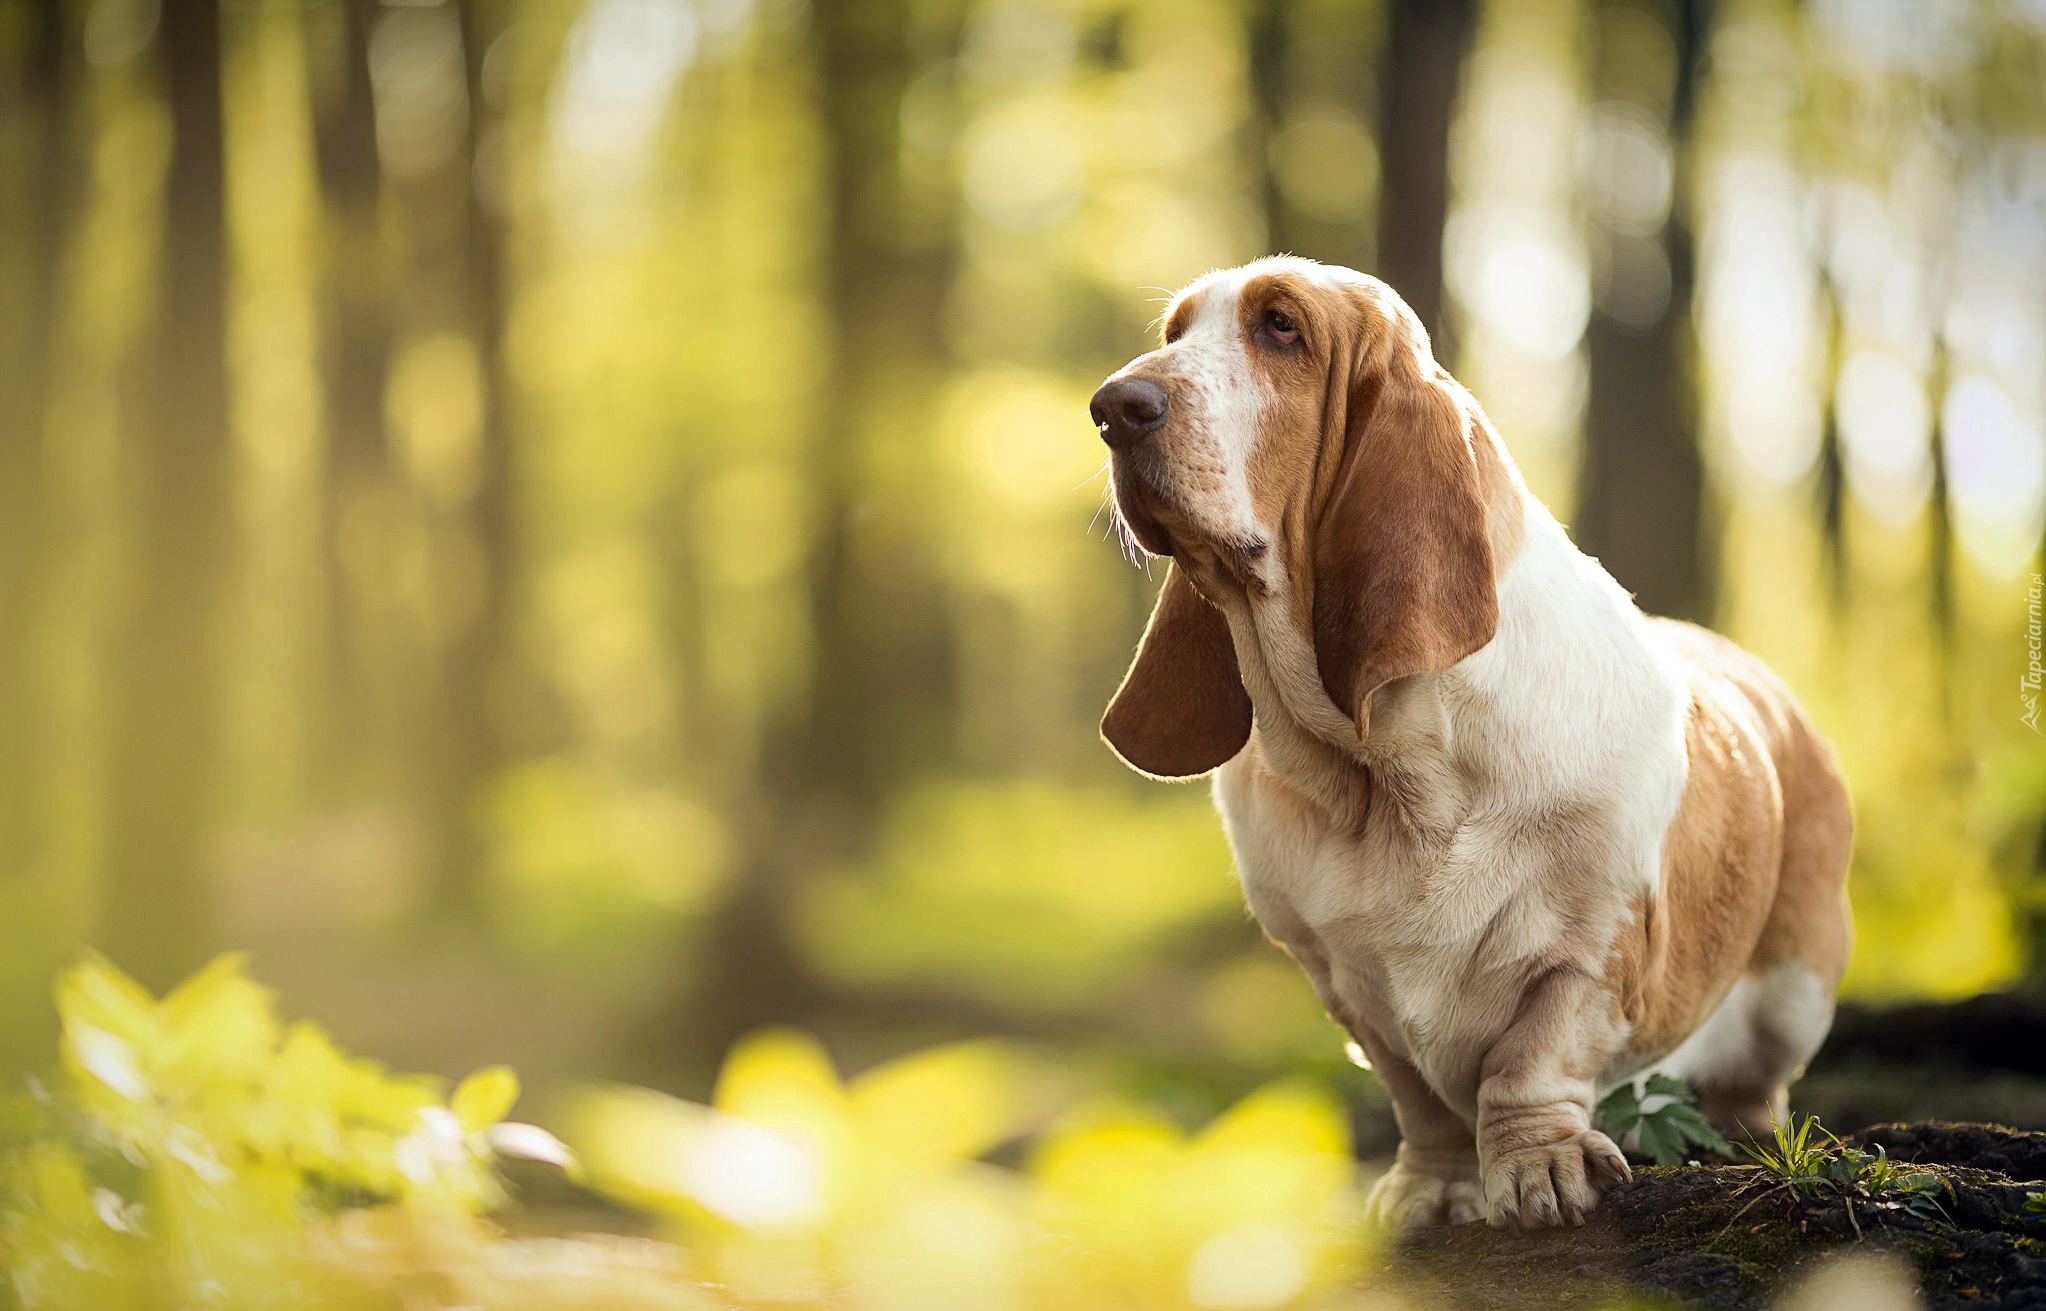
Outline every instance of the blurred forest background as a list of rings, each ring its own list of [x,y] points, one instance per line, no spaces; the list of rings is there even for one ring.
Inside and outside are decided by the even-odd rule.
[[[2046,487],[2046,6],[2029,0],[793,0],[0,0],[0,1060],[39,1066],[51,1042],[47,979],[87,941],[158,989],[231,945],[300,1012],[397,1065],[452,1072],[507,1059],[535,1080],[616,1075],[700,1094],[733,1037],[777,1019],[820,1032],[848,1068],[970,1032],[1037,1036],[1210,1109],[1275,1072],[1341,1057],[1303,979],[1248,923],[1205,792],[1128,776],[1094,736],[1157,585],[1103,540],[1101,453],[1084,405],[1098,378],[1146,346],[1165,292],[1204,270],[1280,249],[1380,272],[1416,305],[1547,501],[1649,608],[1713,622],[1775,663],[1838,742],[1859,803],[1857,996],[1948,998],[2046,976],[2046,743],[2022,720]]]

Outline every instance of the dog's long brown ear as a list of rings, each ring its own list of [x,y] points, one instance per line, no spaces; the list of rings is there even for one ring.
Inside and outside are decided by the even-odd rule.
[[[1121,759],[1143,773],[1162,778],[1185,778],[1207,773],[1233,758],[1246,744],[1252,725],[1252,706],[1240,676],[1226,618],[1209,604],[1175,565],[1170,569],[1132,664],[1100,723],[1102,736]]]
[[[1444,671],[1491,640],[1498,626],[1498,601],[1468,400],[1437,369],[1416,324],[1399,312],[1377,327],[1377,345],[1361,347],[1350,384],[1342,462],[1315,535],[1314,640],[1322,683],[1336,706],[1354,718],[1361,738],[1368,738],[1371,695],[1389,681],[1417,673]]]

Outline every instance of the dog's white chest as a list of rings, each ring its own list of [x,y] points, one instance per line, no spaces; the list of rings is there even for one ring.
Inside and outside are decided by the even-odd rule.
[[[1567,926],[1513,862],[1489,862],[1475,869],[1461,857],[1464,840],[1425,860],[1372,832],[1345,835],[1276,810],[1247,777],[1224,770],[1215,788],[1248,900],[1264,928],[1305,966],[1327,1008],[1346,1024],[1364,1023],[1420,1071],[1450,1106],[1468,1112],[1475,1094],[1475,1055],[1509,1022],[1533,964],[1556,954]]]

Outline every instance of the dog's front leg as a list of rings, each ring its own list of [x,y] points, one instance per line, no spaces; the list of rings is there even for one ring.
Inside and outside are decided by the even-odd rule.
[[[1296,921],[1285,921],[1291,930],[1286,938],[1271,938],[1303,967],[1330,1017],[1357,1042],[1369,1057],[1371,1069],[1390,1096],[1401,1140],[1393,1167],[1376,1181],[1366,1202],[1371,1220],[1395,1228],[1442,1223],[1467,1223],[1479,1219],[1483,1212],[1476,1142],[1470,1125],[1440,1099],[1418,1070],[1367,1024],[1336,988],[1328,955],[1316,937]]]
[[[1371,1058],[1373,1071],[1390,1095],[1401,1138],[1394,1166],[1372,1186],[1366,1206],[1372,1220],[1397,1228],[1439,1223],[1465,1224],[1479,1219],[1483,1211],[1477,1147],[1471,1128],[1438,1097],[1412,1065],[1359,1036]]]
[[[1480,1069],[1476,1126],[1487,1222],[1496,1227],[1542,1228],[1560,1224],[1578,1225],[1608,1187],[1632,1176],[1622,1153],[1609,1137],[1591,1127],[1595,1077],[1620,1041],[1606,998],[1589,976],[1561,967],[1544,975],[1530,987],[1514,1020],[1486,1054]]]

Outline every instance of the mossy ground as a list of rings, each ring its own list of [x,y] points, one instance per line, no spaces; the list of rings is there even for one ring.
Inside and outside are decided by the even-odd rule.
[[[1851,1217],[1844,1201],[1772,1187],[1756,1167],[1713,1165],[1639,1169],[1633,1182],[1614,1189],[1582,1229],[1515,1235],[1473,1226],[1428,1229],[1412,1234],[1372,1280],[1415,1291],[1440,1304],[1471,1308],[1596,1306],[1623,1298],[1732,1311],[1770,1306],[1810,1268],[1856,1248],[1887,1250],[1915,1270],[1930,1309],[1999,1306],[2019,1311],[2046,1311],[2046,1215],[2024,1209],[2026,1195],[2046,1187],[2046,1135],[1974,1125],[1926,1124],[1877,1126],[1850,1140],[1866,1150],[1881,1144],[1892,1158],[1933,1167],[1947,1186],[1939,1199],[1942,1214],[1929,1217],[1857,1202]]]

